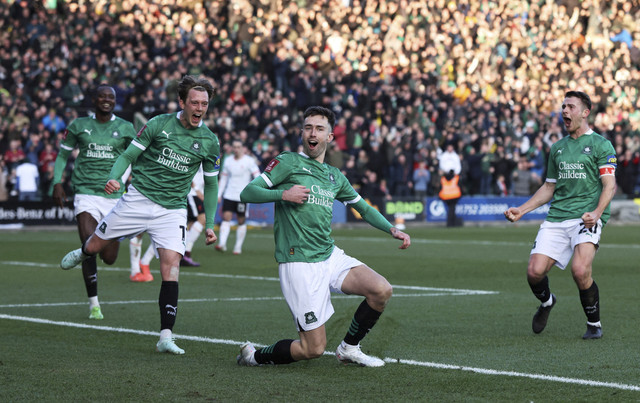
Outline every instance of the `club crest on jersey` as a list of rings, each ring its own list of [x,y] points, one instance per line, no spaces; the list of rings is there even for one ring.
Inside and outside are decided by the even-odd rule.
[[[305,313],[305,322],[306,324],[310,324],[318,321],[318,320],[314,312],[313,311]]]
[[[270,173],[279,163],[279,161],[275,159],[271,160],[265,169],[265,172]]]
[[[112,138],[117,138],[119,137],[119,133],[116,131],[115,130],[112,134]]]
[[[196,141],[194,141],[191,147],[192,150],[198,153],[202,152],[201,151],[202,145],[200,142]]]
[[[592,150],[590,146],[585,146],[585,148],[584,148],[582,153],[586,155],[591,155]]]
[[[332,184],[335,185],[336,183],[334,175],[331,173],[329,173],[329,179]]]

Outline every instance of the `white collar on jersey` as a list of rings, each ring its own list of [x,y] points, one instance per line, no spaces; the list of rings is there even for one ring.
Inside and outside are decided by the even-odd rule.
[[[305,152],[300,151],[298,154],[306,158],[310,158],[309,156],[304,153]]]
[[[590,135],[594,133],[594,132],[591,128],[584,133],[586,135]]]
[[[114,121],[116,118],[116,117],[113,113],[110,119],[110,121]],[[91,118],[95,120],[96,118],[96,116],[94,112],[91,116]]]
[[[179,121],[182,115],[183,111],[183,110],[182,110],[178,112],[176,116]],[[203,123],[203,122],[202,118],[201,121],[199,123],[198,127],[201,127]]]

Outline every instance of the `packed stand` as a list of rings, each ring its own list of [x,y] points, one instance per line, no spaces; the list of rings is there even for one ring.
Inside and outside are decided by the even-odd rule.
[[[279,1],[275,0],[197,1],[58,1],[57,9],[45,9],[39,2],[0,0],[0,158],[0,202],[13,195],[24,201],[48,197],[56,153],[65,128],[74,118],[90,113],[91,90],[101,83],[113,84],[118,95],[116,114],[140,127],[149,117],[178,109],[175,84],[185,73],[208,76],[217,84],[218,95],[209,107],[207,122],[228,151],[232,139],[241,139],[263,167],[282,150],[299,150],[300,114],[309,105],[326,105],[339,116],[327,161],[341,169],[365,197],[437,196],[443,162],[450,165],[457,157],[464,195],[518,195],[528,193],[544,180],[548,147],[564,135],[559,106],[567,89],[581,89],[594,100],[593,127],[613,142],[619,158],[617,178],[621,195],[640,195],[640,24],[640,6],[637,1],[454,1],[434,0],[402,1]]]

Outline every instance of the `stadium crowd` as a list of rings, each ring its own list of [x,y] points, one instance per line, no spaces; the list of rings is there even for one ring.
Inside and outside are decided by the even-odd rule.
[[[185,74],[204,75],[216,82],[218,93],[209,108],[206,123],[217,134],[228,154],[232,139],[241,139],[263,168],[281,150],[298,150],[301,113],[309,105],[324,105],[334,110],[339,118],[328,162],[341,169],[364,196],[436,195],[443,164],[459,159],[452,169],[460,171],[464,194],[513,194],[535,189],[545,175],[547,149],[564,134],[559,107],[568,88],[586,91],[594,102],[592,128],[612,141],[619,157],[617,177],[620,195],[640,195],[640,24],[639,1],[553,0],[530,1],[360,0],[265,0],[203,1],[185,0],[59,1],[52,9],[47,1],[0,0],[0,202],[12,196],[30,200],[34,181],[40,198],[48,198],[54,162],[64,128],[75,118],[90,113],[91,91],[100,83],[110,83],[117,91],[116,114],[139,127],[145,119],[177,109],[176,82]]]

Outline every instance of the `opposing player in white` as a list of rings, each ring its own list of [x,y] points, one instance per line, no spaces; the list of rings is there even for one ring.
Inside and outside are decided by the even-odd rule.
[[[226,244],[231,230],[231,221],[235,212],[238,224],[236,232],[236,240],[233,253],[238,254],[242,253],[242,248],[247,232],[246,218],[248,214],[247,208],[247,204],[240,201],[240,193],[260,172],[255,160],[245,153],[244,146],[240,140],[234,140],[232,143],[232,156],[228,157],[223,160],[223,164],[219,187],[219,195],[218,202],[222,202],[222,221],[220,227],[220,237],[218,243],[215,247],[217,251],[224,252],[227,250]]]

